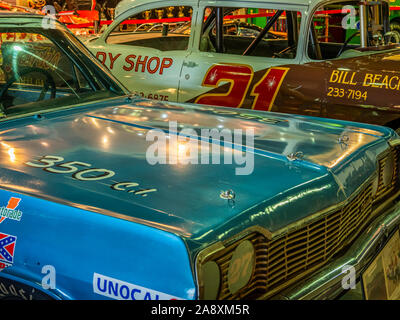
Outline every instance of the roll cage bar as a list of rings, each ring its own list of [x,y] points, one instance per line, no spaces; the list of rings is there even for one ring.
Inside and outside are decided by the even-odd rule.
[[[247,48],[244,51],[242,55],[245,56],[250,55],[256,48],[278,19],[286,12],[287,27],[288,39],[288,48],[291,48],[297,45],[298,39],[298,32],[297,34],[298,26],[296,12],[289,11],[283,10],[278,10],[273,16],[268,19],[266,25],[263,29]],[[214,7],[209,15],[203,25],[202,31],[203,35],[206,30],[211,30],[212,27],[216,26],[216,34],[214,46],[217,53],[224,53],[224,46],[223,23],[224,16],[237,9],[235,8]]]

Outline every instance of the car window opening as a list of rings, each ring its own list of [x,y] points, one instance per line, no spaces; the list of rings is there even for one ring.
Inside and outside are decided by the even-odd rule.
[[[205,17],[202,29],[202,35],[200,43],[200,51],[239,55],[246,56],[256,56],[274,58],[294,59],[297,52],[297,47],[301,13],[296,11],[243,8],[237,8],[209,7],[205,9]]]
[[[114,28],[107,37],[106,43],[129,46],[135,46],[156,49],[162,51],[168,51],[187,50],[189,44],[189,40],[191,32],[191,25],[193,9],[188,6],[172,6],[148,10],[132,15],[123,21]]]
[[[388,19],[388,5],[385,3],[377,2],[361,3],[354,1],[345,1],[343,2],[330,3],[320,7],[314,12],[308,33],[308,55],[310,59],[317,60],[324,60],[359,56],[361,54],[367,54],[372,51],[378,51],[390,49],[394,47],[393,35],[390,31],[390,23]]]

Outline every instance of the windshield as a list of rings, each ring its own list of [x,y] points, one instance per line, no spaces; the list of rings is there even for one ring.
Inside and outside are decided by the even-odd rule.
[[[127,92],[89,52],[77,39],[62,27],[58,25],[56,29],[13,27],[0,27],[0,114],[1,118],[41,111],[40,112],[89,102],[102,99],[125,95]]]

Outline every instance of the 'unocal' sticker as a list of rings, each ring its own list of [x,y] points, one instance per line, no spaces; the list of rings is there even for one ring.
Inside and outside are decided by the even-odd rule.
[[[93,280],[93,287],[94,293],[114,299],[121,300],[181,300],[181,298],[176,297],[160,292],[150,289],[126,282],[113,278],[96,273],[94,273]]]

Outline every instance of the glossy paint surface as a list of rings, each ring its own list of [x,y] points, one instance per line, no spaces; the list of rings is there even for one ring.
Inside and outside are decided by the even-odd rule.
[[[193,299],[196,293],[186,247],[181,239],[172,234],[134,223],[127,223],[123,220],[56,203],[0,189],[0,207],[6,206],[11,196],[21,199],[18,208],[23,214],[20,222],[7,219],[0,224],[0,233],[16,236],[13,265],[0,272],[0,280],[4,277],[22,281],[41,290],[44,277],[50,273],[48,267],[54,268],[55,288],[46,291],[51,297],[58,299],[104,299],[105,296],[94,293],[95,288],[105,289],[105,293],[113,293],[112,288],[102,280],[99,284],[93,280],[96,273],[148,289],[135,292],[124,290],[122,296],[142,300],[154,300],[162,293],[181,299]],[[159,295],[152,292],[145,297],[150,290],[157,291]],[[120,289],[114,296],[121,296]],[[24,295],[29,298],[29,291]],[[81,194],[83,199],[88,195]]]
[[[189,240],[202,239],[211,232],[210,240],[220,236],[228,231],[233,234],[247,225],[259,224],[272,232],[321,210],[341,202],[351,195],[376,170],[376,157],[388,148],[387,141],[394,133],[388,129],[370,126],[358,127],[350,123],[281,115],[256,112],[241,114],[231,109],[232,114],[225,114],[228,109],[185,107],[179,105],[157,104],[139,99],[128,105],[124,100],[113,100],[108,107],[90,106],[85,108],[46,114],[39,120],[32,117],[1,123],[0,139],[2,155],[0,162],[1,177],[0,184],[7,189],[66,204],[82,209],[113,215],[120,215],[124,218],[175,233]],[[241,176],[235,174],[236,164],[186,165],[180,164],[150,165],[146,159],[146,152],[152,143],[145,138],[149,131],[157,127],[172,136],[168,126],[169,120],[178,121],[179,129],[196,128],[254,129],[255,134],[254,149],[248,149],[254,156],[254,170],[251,175]],[[75,161],[84,162],[83,167],[108,169],[115,173],[112,177],[95,181],[79,181],[69,173],[63,174],[67,169],[59,168],[57,173],[26,165],[29,161],[38,164],[37,160],[47,155],[62,157],[61,163]],[[231,189],[236,193],[235,206],[229,206],[226,200],[220,198],[221,191]],[[125,187],[123,191],[112,189],[113,184],[128,182],[139,185],[133,188]],[[303,159],[291,161],[286,156],[298,152],[303,154]],[[157,190],[142,194],[128,193],[132,190]],[[260,210],[271,207],[268,214],[259,215]],[[347,144],[341,143],[341,137],[346,137]],[[231,230],[229,226],[234,221],[235,227]],[[211,231],[222,232],[218,236]]]

